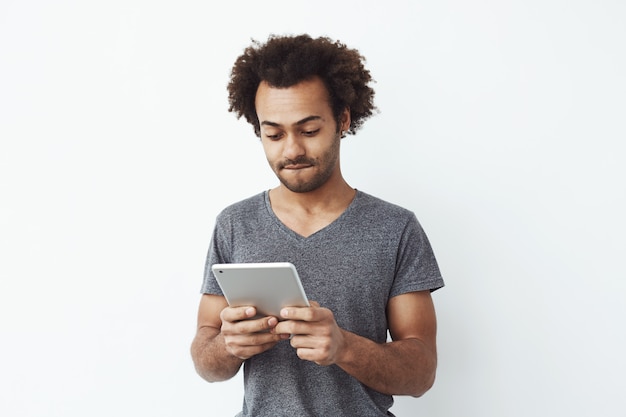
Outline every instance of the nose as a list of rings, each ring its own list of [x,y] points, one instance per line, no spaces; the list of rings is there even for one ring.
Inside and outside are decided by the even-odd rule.
[[[295,160],[299,157],[303,156],[306,152],[301,138],[298,138],[294,133],[289,133],[285,139],[284,144],[283,153],[283,157],[290,160]]]

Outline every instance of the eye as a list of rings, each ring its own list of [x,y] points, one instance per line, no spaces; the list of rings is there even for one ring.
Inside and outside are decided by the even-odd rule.
[[[311,137],[316,135],[320,130],[321,129],[314,129],[316,130],[311,130],[303,131],[302,133],[304,136]]]
[[[281,133],[277,133],[273,134],[265,134],[266,138],[267,138],[272,141],[274,141],[279,139],[283,136],[282,135]]]

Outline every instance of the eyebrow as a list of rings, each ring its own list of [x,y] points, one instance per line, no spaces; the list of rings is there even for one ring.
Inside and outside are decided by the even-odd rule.
[[[300,120],[293,124],[295,126],[299,126],[311,121],[316,120],[322,120],[322,118],[323,117],[319,116],[312,115]],[[282,126],[278,123],[273,122],[269,121],[264,121],[260,123],[262,124],[260,125],[265,125],[274,127],[278,127]]]

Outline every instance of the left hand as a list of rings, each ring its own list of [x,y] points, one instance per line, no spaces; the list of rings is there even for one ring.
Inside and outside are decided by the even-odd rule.
[[[278,323],[271,331],[273,334],[291,334],[291,345],[296,349],[298,357],[304,360],[312,361],[319,365],[327,366],[338,362],[345,345],[343,330],[338,326],[331,310],[320,307],[317,302],[311,301],[311,307],[286,307],[281,310],[281,317],[285,320]]]

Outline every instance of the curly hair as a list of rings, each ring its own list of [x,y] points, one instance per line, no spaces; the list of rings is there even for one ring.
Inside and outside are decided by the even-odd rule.
[[[325,37],[314,39],[307,34],[295,36],[283,36],[271,35],[265,45],[253,39],[251,46],[247,47],[242,55],[238,57],[232,69],[228,87],[230,111],[235,113],[238,118],[244,117],[254,128],[255,134],[260,137],[260,128],[255,106],[255,98],[259,84],[263,81],[276,88],[286,88],[316,76],[321,78],[329,92],[330,103],[335,120],[339,127],[339,117],[346,107],[350,109],[351,123],[348,133],[354,134],[375,111],[374,100],[374,91],[367,83],[374,82],[369,72],[364,66],[365,59],[357,50],[348,48],[343,44]]]

